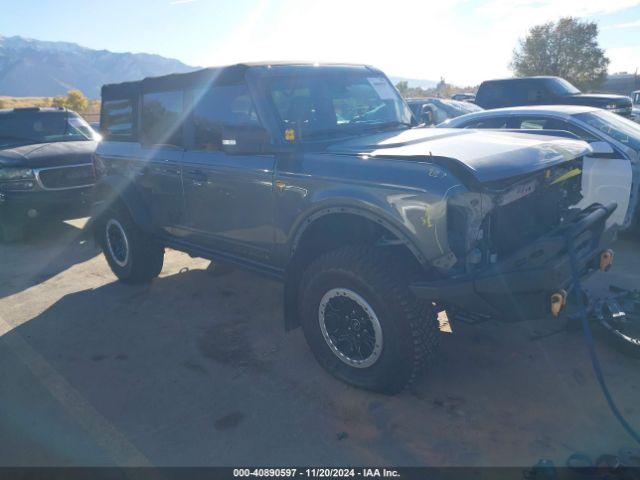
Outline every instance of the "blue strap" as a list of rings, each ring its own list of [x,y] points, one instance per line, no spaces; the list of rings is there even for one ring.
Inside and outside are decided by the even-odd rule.
[[[573,236],[570,233],[567,237],[567,245],[569,253],[572,276],[573,286],[579,298],[580,310],[580,318],[582,323],[586,345],[588,349],[592,365],[595,375],[611,411],[616,418],[629,435],[640,445],[640,436],[627,421],[622,414],[615,403],[606,384],[598,357],[596,352],[595,345],[588,319],[588,315],[584,292],[582,288],[579,269],[573,240]]]

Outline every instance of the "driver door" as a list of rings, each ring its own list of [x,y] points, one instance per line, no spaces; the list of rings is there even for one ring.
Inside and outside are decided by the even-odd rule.
[[[213,86],[203,90],[194,90],[189,92],[191,136],[189,146],[184,155],[182,176],[186,211],[186,223],[191,241],[222,254],[243,257],[266,263],[270,258],[273,242],[273,216],[274,194],[272,185],[275,159],[274,155],[260,153],[260,146],[267,142],[267,137],[258,117],[249,91],[244,83],[235,85]]]

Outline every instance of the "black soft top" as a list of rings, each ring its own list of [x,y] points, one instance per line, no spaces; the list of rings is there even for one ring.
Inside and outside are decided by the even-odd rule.
[[[248,69],[259,67],[267,68],[272,66],[287,71],[297,71],[308,70],[310,66],[316,66],[311,62],[257,62],[253,63],[245,63],[228,66],[207,68],[185,73],[171,74],[158,77],[150,77],[137,81],[133,81],[114,84],[107,84],[102,87],[102,100],[110,100],[132,98],[143,93],[202,86],[223,85],[240,81]],[[375,68],[359,64],[333,63],[322,63],[323,68],[362,68],[378,72]]]
[[[217,85],[237,81],[244,73],[248,67],[245,65],[233,65],[235,66],[207,68],[187,73],[172,74],[156,77],[149,77],[139,81],[126,82],[115,84],[107,84],[102,87],[102,100],[108,100],[130,98],[138,95],[141,93],[160,91],[176,88],[195,87],[202,85]]]

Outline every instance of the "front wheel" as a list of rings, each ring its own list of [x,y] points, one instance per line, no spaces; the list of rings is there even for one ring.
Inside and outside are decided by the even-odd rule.
[[[369,246],[350,246],[324,254],[312,263],[304,273],[300,287],[299,303],[305,337],[317,360],[331,375],[360,388],[391,394],[399,392],[416,379],[435,350],[438,338],[437,313],[432,303],[417,299],[407,287],[411,275],[408,269],[401,266],[402,262],[391,253]]]
[[[164,257],[164,248],[148,235],[143,232],[133,221],[128,213],[122,208],[116,208],[106,212],[100,224],[100,243],[106,259],[113,273],[124,283],[146,283],[158,276],[162,269]]]

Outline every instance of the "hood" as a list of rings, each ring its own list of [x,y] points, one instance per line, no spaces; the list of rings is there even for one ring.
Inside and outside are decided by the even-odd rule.
[[[97,146],[97,142],[93,141],[74,141],[72,142],[59,142],[20,146],[11,148],[0,149],[0,167],[21,167],[36,168],[67,165],[86,163],[90,163],[94,152]]]
[[[562,99],[567,99],[567,103],[579,105],[596,106],[602,106],[612,104],[614,104],[620,107],[630,108],[632,104],[630,97],[619,95],[610,94],[590,93],[583,93],[564,97]]]
[[[477,181],[483,183],[500,181],[513,177],[519,177],[570,161],[591,152],[589,145],[583,141],[557,137],[542,136],[519,133],[483,130],[415,128],[399,132],[388,132],[352,139],[332,145],[327,151],[338,154],[368,154],[374,156],[394,157],[407,160],[442,163],[446,168],[452,166],[463,170]]]

